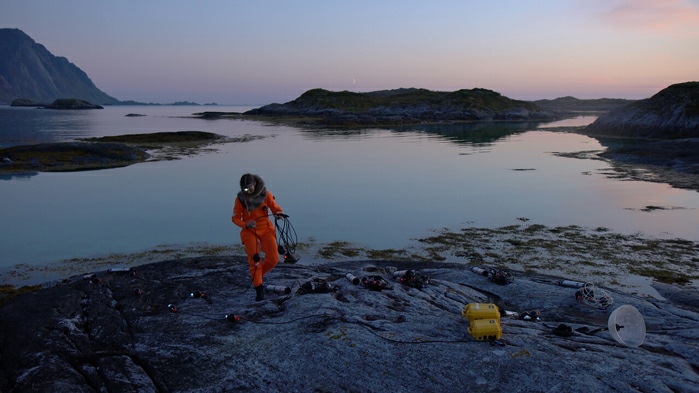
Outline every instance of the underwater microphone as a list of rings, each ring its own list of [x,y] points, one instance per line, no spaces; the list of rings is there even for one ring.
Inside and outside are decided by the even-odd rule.
[[[485,277],[488,277],[489,274],[487,270],[479,267],[475,267],[475,266],[471,268],[472,272],[481,275]]]
[[[396,271],[393,273],[393,277],[396,278],[402,278],[406,276],[410,277],[411,276],[412,276],[414,272],[411,270],[404,270],[400,271]]]
[[[562,279],[558,282],[558,285],[565,287],[574,288],[582,288],[589,284],[589,283],[570,280]]]
[[[350,273],[347,273],[345,276],[347,279],[355,285],[359,284],[360,280],[357,277]]]
[[[271,285],[266,285],[265,289],[269,292],[273,292],[283,294],[287,294],[291,293],[291,288],[283,286]]]

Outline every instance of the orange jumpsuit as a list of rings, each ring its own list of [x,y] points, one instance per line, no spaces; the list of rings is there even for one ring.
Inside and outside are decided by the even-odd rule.
[[[264,202],[258,207],[252,210],[248,211],[238,197],[236,197],[234,207],[234,214],[231,221],[242,228],[240,235],[241,241],[245,248],[250,268],[250,274],[255,287],[262,285],[262,277],[278,264],[279,260],[278,245],[277,246],[275,228],[269,217],[270,210],[273,215],[283,214],[281,207],[277,204],[272,193],[266,190],[266,196]],[[260,248],[266,257],[258,262],[253,261],[254,255],[260,253]],[[246,224],[251,221],[255,221],[257,227],[253,228],[246,228]]]

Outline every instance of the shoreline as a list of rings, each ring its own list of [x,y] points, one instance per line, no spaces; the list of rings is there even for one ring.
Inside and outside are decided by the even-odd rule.
[[[488,268],[499,268],[531,274],[539,274],[592,283],[599,286],[636,295],[657,298],[663,297],[655,288],[656,283],[691,290],[699,290],[699,242],[676,238],[660,239],[648,236],[613,233],[604,228],[585,228],[577,226],[551,227],[525,223],[498,228],[464,228],[458,231],[434,230],[434,236],[413,240],[404,249],[374,249],[342,241],[325,243],[299,242],[296,251],[301,258],[297,265],[323,265],[340,261],[369,260],[451,263]],[[111,254],[87,258],[75,258],[51,262],[41,266],[20,265],[7,268],[0,273],[0,285],[18,288],[31,285],[50,286],[70,278],[112,268],[133,268],[147,264],[196,257],[218,257],[245,256],[241,245],[194,244],[162,245],[137,253]]]
[[[660,296],[652,287],[652,280],[692,286],[699,286],[699,256],[695,250],[699,249],[699,242],[681,239],[658,239],[633,235],[614,234],[603,228],[582,228],[574,226],[551,228],[536,224],[522,224],[500,228],[468,228],[458,232],[441,232],[431,238],[418,240],[402,250],[376,250],[338,240],[326,244],[300,243],[299,252],[306,255],[300,264],[313,263],[323,264],[339,260],[367,259],[386,260],[447,261],[465,264],[482,263],[523,271],[533,271],[587,281],[595,281],[611,287],[639,291],[645,295]],[[49,283],[75,275],[86,274],[95,269],[126,265],[131,266],[186,257],[244,255],[242,247],[226,245],[196,245],[183,244],[162,246],[136,253],[112,254],[90,258],[75,258],[51,262],[43,266],[21,265],[4,268],[0,274],[0,284],[32,285]],[[107,143],[135,144],[140,148],[149,148],[151,156],[146,162],[157,160],[172,160],[184,156],[203,153],[213,149],[212,144],[225,143],[242,143],[263,137],[248,134],[238,138],[217,138],[212,134],[190,135],[183,133],[159,133],[109,137]],[[609,177],[664,183],[676,187],[699,191],[699,174],[683,173],[658,165],[623,161],[618,157],[605,157],[601,155],[606,150],[584,151],[563,154],[552,153],[571,158],[600,160],[610,163]],[[621,243],[636,244],[625,251],[629,258],[617,255],[621,251],[609,249],[605,236]],[[615,271],[604,266],[604,259],[623,265],[624,280],[609,280]],[[543,131],[580,133],[580,127],[555,127]],[[594,256],[580,251],[589,248],[603,248],[607,254]],[[689,259],[678,258],[672,248],[685,247]],[[662,261],[653,263],[651,258],[664,258],[668,261],[666,267]],[[187,137],[190,139],[173,142],[173,137]],[[144,137],[158,136],[155,140],[138,140]],[[3,173],[0,165],[0,175],[19,175],[16,173]],[[647,206],[648,209],[665,209],[661,206]],[[529,262],[523,258],[535,259],[540,264]],[[634,266],[634,256],[641,266]],[[684,266],[676,261],[685,261],[688,266]]]

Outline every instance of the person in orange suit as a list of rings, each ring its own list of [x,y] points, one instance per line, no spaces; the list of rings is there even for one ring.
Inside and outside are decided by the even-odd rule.
[[[250,268],[250,273],[256,292],[256,301],[264,300],[263,276],[276,266],[279,261],[279,256],[275,228],[269,217],[271,213],[277,220],[283,213],[282,208],[277,204],[272,193],[266,189],[264,181],[257,175],[248,173],[241,176],[240,183],[241,191],[237,193],[235,201],[232,222],[242,228],[240,234],[241,241],[245,248]],[[265,254],[263,259],[260,255],[260,251]]]

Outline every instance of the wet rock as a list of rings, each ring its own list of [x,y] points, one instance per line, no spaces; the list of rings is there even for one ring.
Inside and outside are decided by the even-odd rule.
[[[291,294],[267,293],[264,301],[256,302],[245,257],[200,257],[163,262],[136,267],[133,271],[96,272],[95,276],[80,276],[38,291],[20,295],[0,308],[1,391],[165,391],[216,392],[243,390],[274,392],[334,391],[339,392],[438,391],[524,392],[529,391],[660,391],[693,392],[699,384],[699,309],[689,304],[612,292],[613,305],[605,310],[582,305],[575,300],[575,289],[558,285],[559,278],[515,273],[516,278],[510,285],[499,285],[459,264],[364,261],[339,262],[316,266],[280,264],[265,277],[265,283],[293,288]],[[613,309],[623,304],[634,305],[644,317],[647,331],[644,343],[636,348],[617,343],[604,328]],[[498,342],[477,341],[468,332],[469,323],[461,314],[467,303],[493,303],[500,307],[502,336]],[[422,287],[409,286],[392,277],[394,271],[415,268],[430,280]],[[372,290],[345,277],[348,272],[359,278],[380,275],[392,289]],[[298,288],[315,278],[326,281],[330,291],[300,294]],[[505,311],[524,313],[538,309],[543,320],[538,322],[505,315]],[[572,328],[569,338],[553,334],[553,329],[563,323]]]

